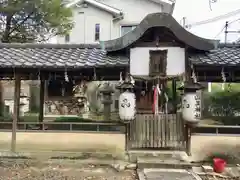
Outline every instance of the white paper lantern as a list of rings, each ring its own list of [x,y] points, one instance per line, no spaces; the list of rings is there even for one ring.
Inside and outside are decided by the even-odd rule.
[[[120,93],[119,100],[119,115],[121,120],[125,121],[129,121],[134,119],[135,118],[136,108],[136,98],[134,93],[126,91],[121,94]]]
[[[198,123],[201,118],[201,99],[197,92],[187,92],[187,93],[183,95],[182,102],[182,115],[184,120],[191,123]]]

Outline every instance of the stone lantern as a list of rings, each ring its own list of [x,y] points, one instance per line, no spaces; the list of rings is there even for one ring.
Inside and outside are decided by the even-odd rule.
[[[198,93],[197,91],[204,88],[203,87],[201,84],[189,81],[183,84],[185,85],[179,88],[178,89],[183,91],[182,100],[182,116],[186,123],[192,126],[198,124],[201,118],[201,110],[202,112],[201,105],[201,98]]]
[[[27,108],[24,106],[29,104],[29,100],[27,95],[23,93],[21,93],[20,96],[20,104],[19,102],[20,110],[20,116],[24,116],[24,113],[28,110],[24,108]]]
[[[102,93],[102,102],[104,106],[104,120],[108,120],[106,121],[110,120],[111,114],[111,105],[113,102],[112,97],[112,93],[114,93],[114,91],[113,87],[108,84],[110,83],[104,83],[103,87],[100,90],[101,95]]]
[[[119,86],[118,87],[121,91],[121,93],[119,97],[119,114],[120,120],[124,122],[125,123],[129,123],[130,121],[135,119],[136,111],[136,97],[133,91],[134,87],[134,85],[130,82],[125,82]]]

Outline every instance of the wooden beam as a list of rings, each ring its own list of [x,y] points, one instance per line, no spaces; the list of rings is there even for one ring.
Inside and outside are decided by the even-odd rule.
[[[39,122],[43,122],[44,116],[44,108],[45,94],[45,81],[46,80],[42,79],[40,81],[40,99],[39,114]]]
[[[15,79],[14,96],[14,110],[13,114],[12,131],[11,147],[11,151],[13,152],[16,152],[16,135],[17,127],[17,123],[19,119],[20,102],[21,80],[21,76],[18,74],[15,75]]]
[[[173,109],[174,107],[173,113],[177,113],[177,84],[176,79],[172,79],[172,96],[173,100],[172,98],[173,102]]]

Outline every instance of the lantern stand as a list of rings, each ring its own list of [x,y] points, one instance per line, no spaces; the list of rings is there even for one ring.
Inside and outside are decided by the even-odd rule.
[[[85,106],[86,106],[87,98],[83,91],[82,92],[82,87],[78,86],[76,86],[73,91],[74,93],[74,98],[76,99],[79,112],[80,114],[80,109],[83,105],[84,106],[84,110],[86,109]]]
[[[25,104],[26,106],[28,101],[28,96],[26,94],[22,93],[20,95],[20,105],[19,103],[20,109],[20,116],[24,116],[24,112],[25,113],[23,108]]]
[[[130,133],[130,122],[135,119],[136,111],[136,99],[135,95],[133,91],[134,90],[134,86],[131,82],[127,81],[124,81],[124,82],[115,88],[120,89],[119,104],[119,116],[122,123],[124,123],[125,127],[125,151],[128,151],[129,147]]]
[[[201,99],[197,93],[197,91],[204,88],[200,83],[196,83],[192,81],[187,81],[189,82],[185,82],[183,86],[177,89],[182,91],[182,117],[184,121],[185,127],[186,147],[187,153],[190,157],[191,155],[191,140],[192,128],[194,128],[199,122],[201,118]]]
[[[102,100],[102,102],[104,106],[104,120],[106,121],[110,121],[111,113],[111,105],[113,101],[112,100],[112,93],[114,93],[114,89],[108,84],[110,83],[104,83],[103,87],[100,89],[100,93],[103,95]]]

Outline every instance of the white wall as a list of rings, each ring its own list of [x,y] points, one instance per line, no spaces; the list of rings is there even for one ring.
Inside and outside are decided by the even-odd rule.
[[[20,98],[20,103],[24,103],[24,105],[21,105],[20,108],[20,115],[24,115],[24,113],[29,112],[29,100],[25,98]],[[14,113],[14,100],[4,100],[4,104],[5,106],[9,106],[9,113],[12,114]]]
[[[137,48],[131,48],[130,53],[130,73],[133,75],[148,76],[149,74],[149,64],[150,56],[149,51],[152,50],[168,50],[167,57],[167,75],[177,75],[185,72],[185,52],[184,48],[176,47],[171,47],[151,48],[139,47]]]
[[[113,39],[120,37],[120,29],[121,25],[136,25],[140,23],[143,19],[146,16],[150,13],[162,12],[162,8],[161,4],[157,4],[151,1],[147,0],[98,0],[104,3],[118,9],[122,10],[124,15],[124,19],[120,20],[116,20],[111,13],[104,11],[90,5],[88,5],[88,8],[80,7],[76,7],[73,9],[74,15],[74,21],[75,25],[70,35],[70,43],[98,43],[94,41],[95,34],[95,24],[99,23],[101,28],[100,31],[100,40],[103,41]],[[65,43],[65,37],[57,37],[57,43]]]
[[[105,11],[103,11],[92,6],[88,6],[88,8],[74,8],[74,27],[71,32],[70,35],[70,42],[68,43],[87,43],[85,44],[92,43],[98,43],[96,42],[95,41],[95,24],[100,24],[100,40],[104,41],[105,40],[109,40],[111,36],[112,16],[113,15]],[[60,43],[65,43],[65,38],[63,37],[58,37],[57,42]]]
[[[161,4],[158,4],[153,2],[149,0],[100,0],[104,3],[122,10],[122,11],[124,15],[124,19],[123,19],[119,21],[115,21],[113,25],[114,28],[112,30],[112,39],[114,39],[120,37],[120,27],[123,25],[138,25],[148,14],[153,13],[162,12],[162,8]]]

